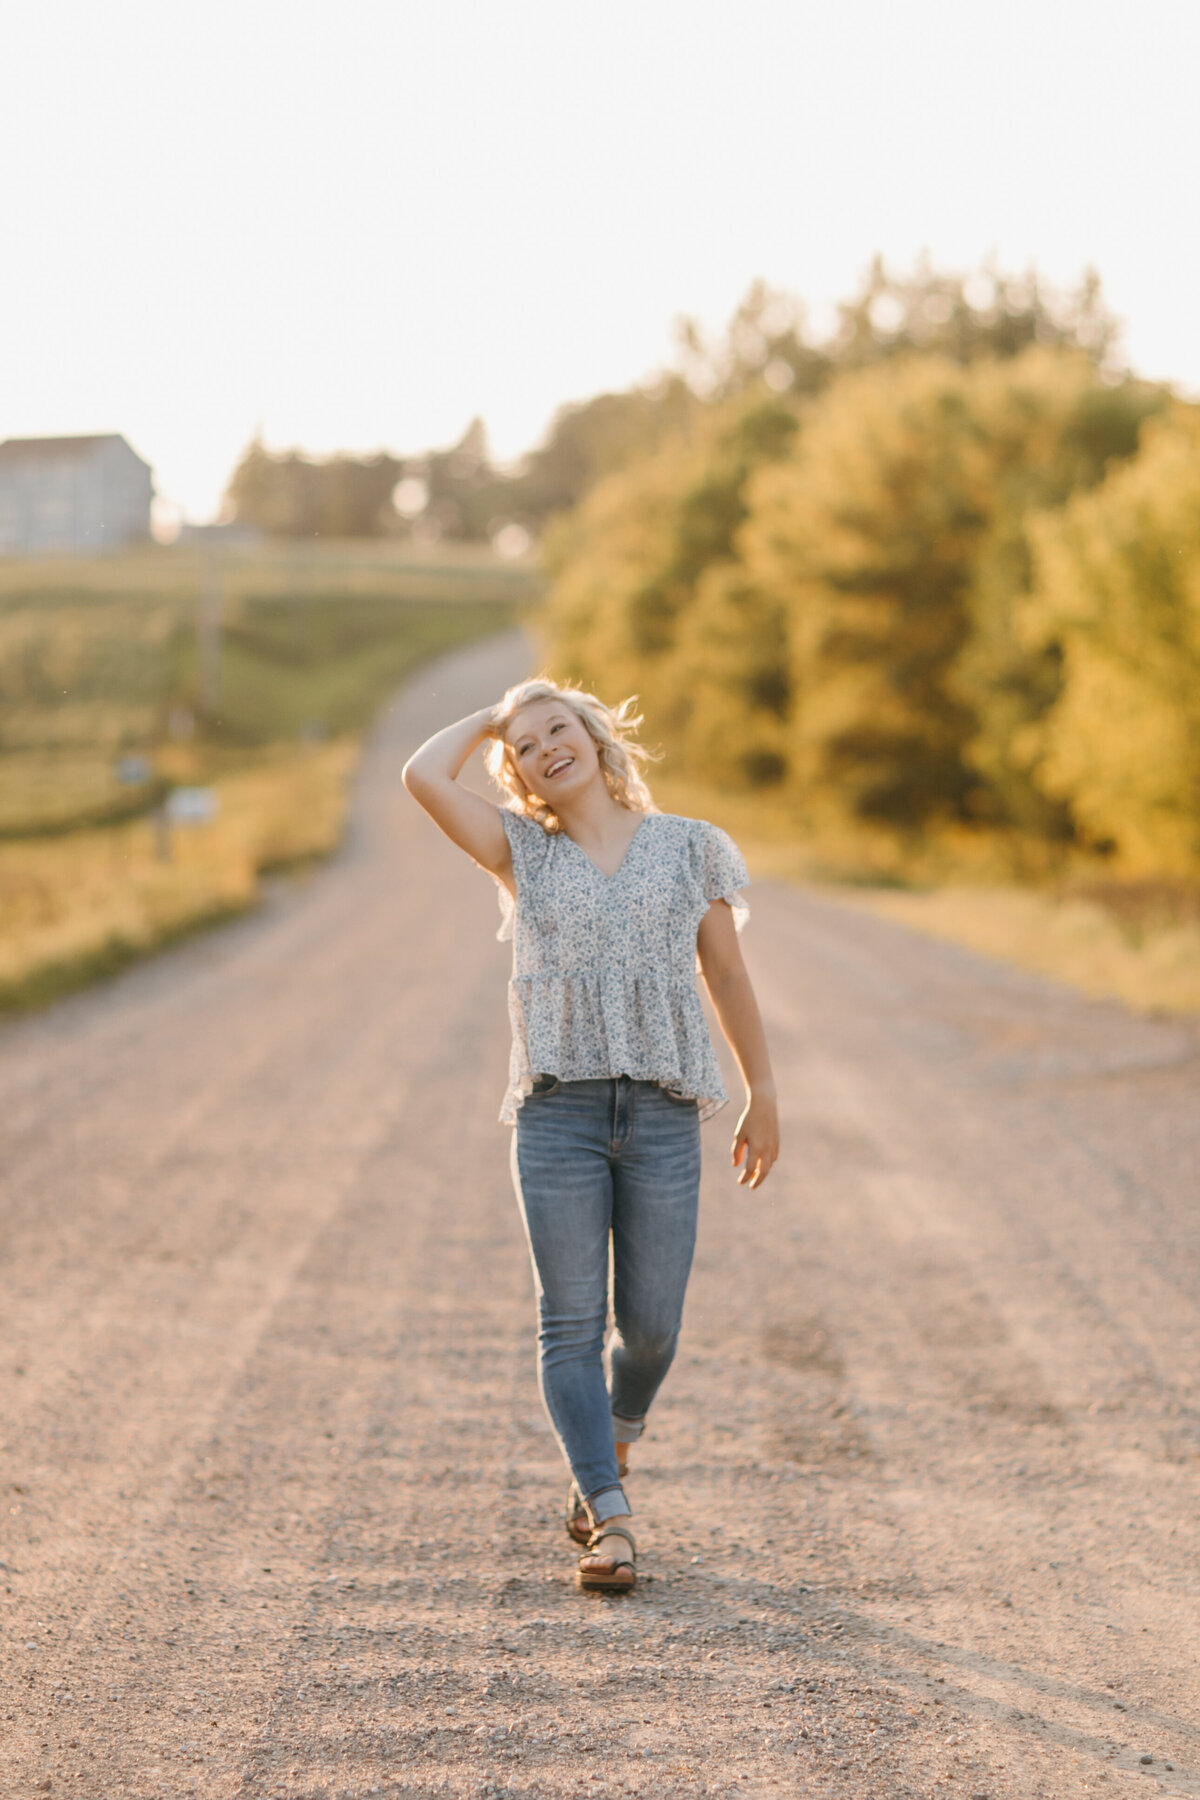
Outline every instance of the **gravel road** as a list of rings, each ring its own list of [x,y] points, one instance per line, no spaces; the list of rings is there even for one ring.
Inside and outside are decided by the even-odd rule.
[[[496,1114],[504,1082],[506,960],[492,887],[425,824],[398,784],[402,757],[435,724],[491,698],[522,666],[511,638],[460,653],[417,679],[384,718],[363,771],[345,853],[246,919],[0,1033],[2,1578],[5,1595],[2,1798],[367,1796],[953,1796],[1200,1795],[1198,1480],[1200,1476],[1200,1029],[1138,1018],[913,934],[827,895],[764,885],[744,942],[764,1003],[784,1097],[785,1160],[759,1195],[737,1190],[724,1163],[734,1110],[709,1124],[701,1240],[680,1353],[631,1479],[645,1573],[632,1599],[579,1596],[559,1515],[566,1483],[535,1392],[531,1285]]]

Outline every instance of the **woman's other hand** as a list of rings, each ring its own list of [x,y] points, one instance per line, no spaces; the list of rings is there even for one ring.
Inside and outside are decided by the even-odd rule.
[[[741,1115],[731,1149],[731,1165],[738,1170],[738,1184],[756,1188],[762,1184],[778,1157],[780,1144],[777,1105],[773,1095],[752,1095]]]

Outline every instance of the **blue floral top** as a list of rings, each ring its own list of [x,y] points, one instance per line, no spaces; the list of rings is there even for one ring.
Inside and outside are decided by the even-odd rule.
[[[513,1037],[509,1085],[499,1118],[512,1124],[537,1075],[550,1074],[566,1080],[628,1076],[661,1084],[679,1097],[697,1099],[702,1120],[728,1101],[696,985],[696,931],[712,900],[725,899],[733,905],[739,930],[749,912],[740,891],[749,879],[741,855],[726,833],[703,821],[658,812],[644,815],[616,873],[607,878],[566,833],[549,834],[537,823],[507,809],[501,813],[512,853],[517,900],[501,887],[501,940],[513,939],[514,958],[508,998]]]

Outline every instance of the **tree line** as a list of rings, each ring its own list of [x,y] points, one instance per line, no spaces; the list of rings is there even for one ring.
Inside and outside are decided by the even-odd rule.
[[[878,263],[825,342],[812,340],[799,305],[756,287],[717,345],[685,335],[685,397],[662,388],[640,442],[547,526],[543,549],[553,581],[543,623],[552,666],[612,696],[640,692],[651,732],[690,776],[721,787],[775,791],[813,833],[850,826],[914,842],[938,830],[989,835],[1028,868],[1082,848],[1125,871],[1193,877],[1200,868],[1200,410],[1115,366],[1115,332],[1092,276],[1071,296],[1048,295],[1036,282],[940,275],[926,268],[895,280]]]
[[[492,459],[483,420],[476,418],[451,448],[407,456],[393,454],[312,456],[299,450],[273,451],[257,438],[245,449],[224,490],[227,519],[269,536],[284,538],[360,538],[395,537],[473,543],[492,541],[505,526],[518,525],[534,540],[553,515],[570,510],[598,479],[683,424],[696,404],[696,395],[677,372],[653,384],[560,407],[542,442],[513,469],[500,470]]]
[[[405,534],[482,541],[515,522],[541,541],[552,584],[542,626],[553,666],[610,694],[641,693],[650,728],[681,769],[706,782],[772,794],[811,831],[848,824],[916,843],[941,828],[986,837],[1031,869],[1082,847],[1132,871],[1194,875],[1200,862],[1200,425],[1196,408],[1120,369],[1115,328],[1093,275],[1068,294],[988,268],[962,277],[923,266],[898,275],[877,261],[823,336],[813,331],[800,301],[757,283],[716,340],[683,321],[676,367],[653,381],[560,408],[540,445],[513,470],[495,468],[479,420],[451,448],[419,457],[314,458],[249,446],[228,490],[237,519],[281,536]]]
[[[876,259],[856,294],[838,309],[837,327],[825,342],[811,334],[803,306],[793,297],[754,283],[721,339],[710,343],[693,320],[679,322],[678,366],[645,383],[560,406],[540,443],[513,468],[500,470],[491,457],[484,422],[476,417],[452,447],[414,455],[395,454],[311,456],[297,449],[273,452],[257,437],[244,451],[226,487],[226,512],[233,520],[270,536],[344,538],[408,535],[471,542],[491,539],[507,524],[518,524],[537,539],[550,519],[575,507],[600,479],[654,448],[685,434],[710,407],[760,385],[796,398],[816,393],[837,373],[920,348],[964,361],[986,354],[1009,356],[1034,343],[1084,344],[1098,361],[1108,355],[1114,334],[1092,275],[1071,296],[1048,294],[1033,277],[1017,280],[988,272],[965,281],[920,266],[910,275],[893,275]]]

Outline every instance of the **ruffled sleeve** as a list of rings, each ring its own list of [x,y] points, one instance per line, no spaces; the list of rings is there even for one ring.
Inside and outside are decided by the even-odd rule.
[[[748,872],[741,854],[733,840],[720,828],[703,821],[703,871],[702,876],[704,896],[710,903],[719,899],[727,901],[733,911],[736,928],[740,933],[749,916],[749,905],[742,890],[749,884]]]

